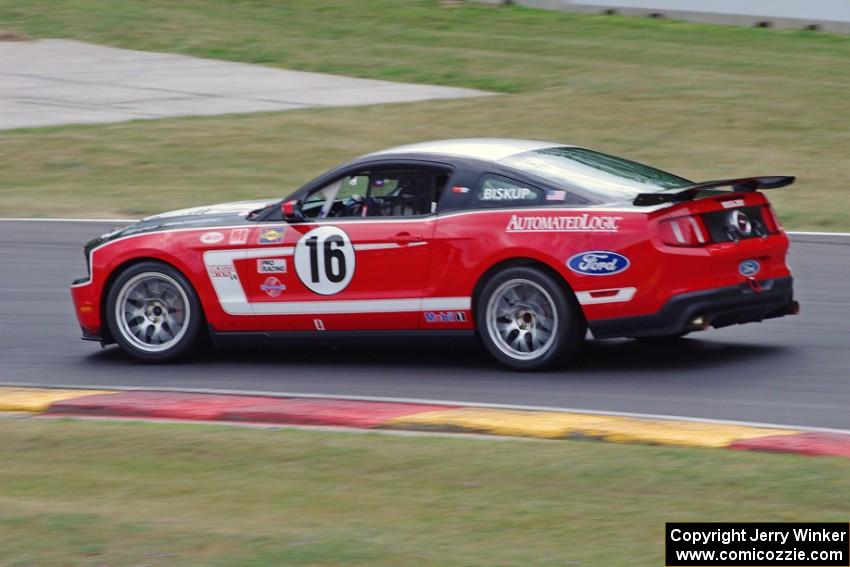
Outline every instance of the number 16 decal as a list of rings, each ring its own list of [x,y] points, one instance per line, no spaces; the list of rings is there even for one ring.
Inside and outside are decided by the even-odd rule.
[[[351,280],[355,269],[355,255],[353,246],[347,234],[339,228],[332,226],[322,226],[309,231],[300,238],[295,247],[294,260],[297,274],[302,283],[315,293],[323,295],[334,295],[345,289]]]

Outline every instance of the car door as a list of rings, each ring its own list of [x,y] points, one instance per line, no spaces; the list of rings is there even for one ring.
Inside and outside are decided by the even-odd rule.
[[[428,329],[468,329],[474,327],[472,298],[482,267],[490,266],[509,256],[517,245],[505,228],[512,215],[518,211],[563,202],[566,197],[565,191],[548,191],[526,182],[495,173],[481,173],[479,169],[459,173],[452,183],[452,187],[445,192],[440,204],[440,211],[432,238],[432,254],[442,260],[432,263],[425,297],[449,298],[453,301],[440,301],[434,309],[425,312],[422,327]]]
[[[434,208],[439,192],[448,179],[448,173],[439,169],[385,164],[380,167],[348,172],[304,197],[302,206],[307,219],[302,222],[270,225],[262,230],[250,255],[257,265],[248,280],[246,292],[255,314],[262,318],[262,328],[268,330],[308,330],[312,331],[417,329],[421,313],[421,301],[429,267]]]

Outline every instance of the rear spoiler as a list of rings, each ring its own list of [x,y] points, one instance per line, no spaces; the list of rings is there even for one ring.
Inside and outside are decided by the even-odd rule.
[[[791,185],[795,180],[795,176],[764,176],[744,178],[719,180],[702,182],[653,193],[643,193],[638,195],[633,202],[635,206],[647,206],[692,200],[702,191],[722,187],[731,187],[733,192],[752,192],[763,189],[773,189]]]

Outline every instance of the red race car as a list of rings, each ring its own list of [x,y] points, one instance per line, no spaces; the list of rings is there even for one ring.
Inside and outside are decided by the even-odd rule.
[[[574,356],[589,329],[595,337],[669,338],[704,329],[757,321],[798,312],[786,257],[789,241],[761,190],[790,185],[794,177],[755,177],[696,183],[649,166],[579,147],[525,140],[471,139],[420,143],[369,154],[329,171],[282,200],[209,206],[156,215],[99,237],[85,245],[89,276],[72,283],[72,293],[84,339],[117,344],[127,353],[146,362],[169,361],[187,353],[209,334],[216,344],[228,338],[264,339],[319,335],[331,337],[476,334],[493,357],[513,369],[537,369]]]

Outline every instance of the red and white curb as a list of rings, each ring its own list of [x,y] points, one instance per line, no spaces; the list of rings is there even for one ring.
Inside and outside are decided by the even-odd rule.
[[[850,457],[850,432],[837,430],[816,430],[776,425],[579,411],[517,406],[480,405],[452,402],[331,397],[311,395],[145,390],[115,390],[18,387],[0,387],[0,411],[25,412],[41,417],[91,417],[121,419],[178,420],[266,425],[340,427],[360,429],[452,432],[549,439],[589,438],[608,442],[722,448],[790,453],[806,455]]]

